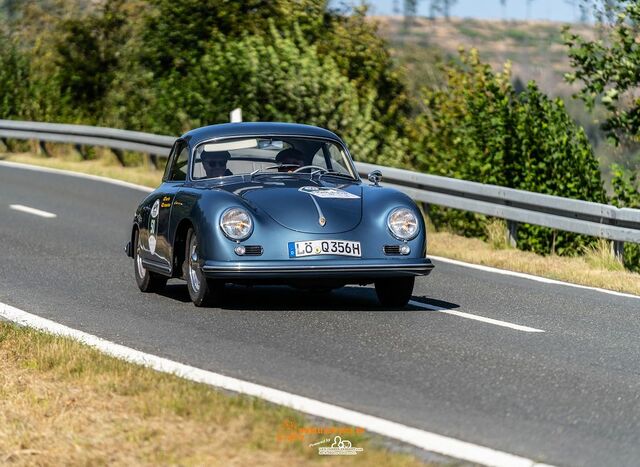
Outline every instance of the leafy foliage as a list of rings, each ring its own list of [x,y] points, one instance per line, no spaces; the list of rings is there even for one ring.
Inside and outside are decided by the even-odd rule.
[[[362,103],[351,81],[340,73],[331,57],[319,55],[316,46],[306,42],[299,29],[284,37],[271,24],[269,36],[247,35],[232,41],[213,40],[207,43],[203,54],[198,63],[189,67],[186,73],[171,72],[155,83],[156,97],[147,101],[146,113],[156,117],[153,126],[167,132],[228,121],[228,110],[237,107],[242,108],[246,120],[299,121],[335,129],[356,142],[360,137],[370,139],[374,136],[364,121],[371,112],[372,98]],[[128,89],[126,93],[111,94],[121,105],[115,106],[125,113],[120,118],[129,119],[139,111],[139,99],[129,108],[126,98],[132,90]]]
[[[29,73],[29,67],[25,58],[18,50],[16,45],[12,39],[5,34],[0,33],[0,90],[11,90],[11,92],[0,92],[0,114],[3,118],[20,117],[26,101],[26,90],[24,83],[28,81]]]
[[[605,39],[587,40],[565,29],[564,36],[565,42],[569,49],[569,58],[574,71],[564,76],[570,83],[581,81],[583,86],[576,96],[584,101],[589,108],[593,108],[598,97],[607,110],[608,115],[603,127],[614,142],[619,142],[621,138],[629,138],[636,141],[640,141],[640,101],[634,94],[640,82],[640,44],[636,41],[640,31],[640,2],[634,1],[628,3],[616,17]]]
[[[145,49],[141,54],[146,66],[157,74],[165,74],[174,70],[180,72],[197,62],[204,54],[211,39],[215,37],[226,41],[236,39],[244,34],[255,35],[262,35],[269,30],[269,21],[279,30],[288,30],[292,24],[297,24],[305,35],[309,35],[313,42],[322,29],[327,14],[327,0],[252,0],[238,1],[202,0],[149,0],[150,14],[145,17],[145,26],[142,33]]]
[[[615,206],[622,207],[640,209],[640,183],[637,178],[636,174],[629,174],[625,173],[624,169],[618,165],[613,165],[613,176],[612,183],[614,194],[612,201]],[[626,267],[636,272],[640,272],[640,244],[625,243],[624,262]]]
[[[513,88],[508,67],[501,73],[494,73],[489,66],[481,62],[476,51],[461,52],[459,61],[445,66],[446,86],[441,89],[426,89],[424,95],[425,112],[417,118],[417,165],[421,170],[452,177],[572,198],[602,202],[606,199],[597,163],[584,131],[575,125],[564,109],[563,101],[549,99],[531,82],[524,91],[518,94]],[[576,235],[533,226],[520,226],[518,243],[519,247],[542,253],[575,253],[588,240]],[[439,209],[433,211],[435,224],[448,225],[458,232],[468,235],[483,236],[486,220],[480,216]]]
[[[71,120],[163,133],[179,133],[196,126],[227,121],[230,108],[242,106],[245,118],[258,120],[299,121],[328,127],[342,134],[354,150],[354,155],[361,160],[408,165],[405,129],[410,110],[402,76],[394,65],[383,40],[378,37],[375,25],[365,20],[366,11],[360,7],[347,16],[328,8],[326,1],[314,0],[294,1],[290,0],[237,2],[145,0],[108,0],[97,11],[74,18],[61,20],[53,34],[53,49],[48,51],[57,65],[49,73],[75,118]]]
[[[106,3],[102,14],[80,19],[70,19],[63,22],[60,27],[64,32],[57,42],[58,77],[62,93],[68,95],[70,104],[90,115],[94,115],[103,109],[105,96],[110,88],[116,71],[119,65],[119,53],[126,40],[126,34],[123,34],[127,19],[122,8],[123,0],[115,0]]]

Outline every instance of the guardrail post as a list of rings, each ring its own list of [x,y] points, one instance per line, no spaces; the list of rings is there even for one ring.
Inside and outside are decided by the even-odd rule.
[[[123,166],[124,167],[125,166],[124,155],[123,151],[119,149],[111,148],[111,149],[115,155],[122,167]]]
[[[620,241],[613,241],[611,245],[612,247],[612,253],[615,258],[623,263],[624,263],[624,242]]]
[[[517,246],[517,237],[518,225],[517,221],[507,220],[507,240],[510,246],[514,248],[518,247]]]
[[[149,160],[155,169],[158,169],[158,158],[156,154],[148,154]]]
[[[84,146],[79,144],[75,144],[74,147],[76,151],[80,154],[83,160],[87,160],[88,156],[87,151],[86,151]]]
[[[45,144],[45,142],[40,140],[39,142],[38,140],[38,144],[40,148],[40,149],[47,157],[51,157],[51,155],[47,148]]]
[[[423,211],[423,215],[428,218],[429,218],[429,203],[423,202],[422,201],[421,206]]]

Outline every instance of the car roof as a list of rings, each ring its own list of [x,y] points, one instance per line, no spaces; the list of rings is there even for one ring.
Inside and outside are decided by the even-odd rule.
[[[330,139],[344,144],[340,138],[335,134],[328,130],[314,126],[301,124],[274,122],[245,122],[241,123],[229,123],[213,125],[194,129],[184,134],[181,138],[187,141],[192,147],[204,141],[217,138],[230,137],[255,136],[291,136],[325,138]]]

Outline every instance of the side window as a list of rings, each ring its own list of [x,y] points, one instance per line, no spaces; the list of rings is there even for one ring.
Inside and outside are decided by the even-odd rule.
[[[175,159],[177,146],[178,146],[178,143],[174,143],[174,144],[169,154],[162,179],[164,181],[168,180],[169,178],[171,168]]]
[[[188,153],[189,155],[188,146],[186,143],[181,141],[177,143],[176,147],[176,151],[177,155],[171,167],[169,175],[168,180],[173,181],[181,181],[186,180],[186,177],[188,169]]]

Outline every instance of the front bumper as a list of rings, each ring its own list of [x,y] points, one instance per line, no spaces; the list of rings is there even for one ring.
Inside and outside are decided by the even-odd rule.
[[[203,273],[210,278],[233,280],[268,279],[277,279],[292,280],[318,278],[329,278],[348,282],[366,279],[401,277],[428,275],[434,267],[433,263],[427,258],[420,259],[390,260],[386,259],[349,261],[323,260],[298,260],[268,261],[234,262],[206,261],[202,266]]]

